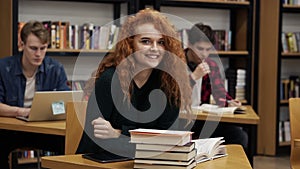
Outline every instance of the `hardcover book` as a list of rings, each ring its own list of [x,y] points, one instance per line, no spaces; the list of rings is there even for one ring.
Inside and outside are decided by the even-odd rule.
[[[170,145],[156,144],[136,144],[136,149],[138,150],[142,150],[159,151],[164,151],[181,152],[188,152],[192,151],[195,147],[195,143],[191,142],[183,146]]]
[[[134,168],[152,169],[191,169],[195,167],[196,167],[196,163],[194,160],[190,165],[186,166],[182,166],[178,165],[179,166],[173,165],[166,165],[154,164],[150,164],[136,163],[134,164]]]
[[[182,146],[190,142],[191,141],[191,137],[193,132],[187,131],[164,130],[146,129],[134,129],[136,130],[131,130],[129,131],[131,135],[131,141],[132,143],[155,144],[174,145],[177,145]]]
[[[195,158],[196,154],[196,150],[195,149],[190,152],[168,152],[152,151],[140,150],[136,150],[135,154],[135,158],[140,159],[151,159],[168,160],[172,160],[185,161],[189,161]]]

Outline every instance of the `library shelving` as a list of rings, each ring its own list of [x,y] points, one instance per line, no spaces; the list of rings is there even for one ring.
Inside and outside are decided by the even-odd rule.
[[[44,15],[45,9],[50,8],[46,4],[42,9],[35,6],[42,2],[43,4],[52,3],[67,3],[71,5],[64,8],[71,8],[74,4],[78,3],[93,4],[91,6],[97,6],[95,4],[100,4],[104,3],[112,6],[112,11],[107,9],[106,13],[109,13],[112,17],[108,20],[115,20],[120,18],[121,16],[122,7],[127,5],[127,10],[124,14],[132,14],[136,10],[132,0],[127,0],[87,0],[83,1],[77,0],[40,0],[36,1],[20,0],[6,0],[4,1],[0,1],[0,17],[1,21],[0,28],[1,33],[0,44],[1,44],[0,57],[1,58],[13,55],[19,54],[18,43],[18,23],[21,21],[28,21],[28,19],[24,20],[20,20],[20,13],[24,12],[24,9],[20,8],[20,4],[23,5],[27,3],[31,4],[26,6],[32,5],[30,12],[40,12],[41,16],[35,13],[31,14],[37,20],[41,21],[45,21],[49,20],[44,18],[43,19],[42,14]],[[72,60],[80,55],[94,56],[107,54],[106,53],[110,51],[102,49],[100,50],[72,49],[47,49],[47,55],[53,57],[63,57]],[[14,152],[13,155],[12,162],[15,168],[38,168],[38,158],[18,158],[18,152]],[[67,65],[63,65],[73,70],[73,65],[67,61]],[[52,15],[59,15],[62,11],[58,11],[58,12]],[[57,5],[58,10],[64,10]],[[86,13],[84,9],[82,13]],[[115,24],[117,25],[120,23],[116,22]],[[86,77],[85,81],[87,79],[90,77]],[[22,152],[22,146],[20,152]],[[80,7],[80,5],[76,5]],[[102,16],[98,16],[98,18]]]
[[[4,37],[0,40],[2,47],[0,54],[0,58],[2,57],[14,55],[19,53],[17,44],[18,40],[17,31],[18,33],[19,12],[19,1],[25,1],[22,3],[26,3],[26,0],[7,0],[0,2],[1,20],[2,23],[0,27],[0,32],[7,32],[1,36]],[[63,0],[61,1],[55,1],[58,2],[79,3],[104,3],[113,5],[113,11],[109,11],[113,13],[113,17],[112,19],[116,20],[120,18],[121,14],[121,5],[127,3],[127,14],[131,14],[136,11],[134,1],[128,0],[116,0],[112,1],[108,0],[89,0],[85,1],[79,0]],[[59,51],[53,50],[49,50],[47,54],[54,55],[73,55],[82,51],[70,50]],[[108,51],[98,51],[100,50],[94,52],[99,52],[103,53]],[[46,0],[38,0],[41,1],[48,1]],[[120,24],[119,22],[115,24]]]
[[[279,55],[278,60],[278,71],[277,98],[278,102],[277,107],[277,118],[276,123],[278,127],[277,132],[276,153],[280,152],[283,148],[290,149],[290,132],[288,103],[288,99],[294,97],[299,97],[300,72],[294,69],[291,62],[300,63],[300,22],[297,20],[300,16],[300,4],[289,4],[284,2],[280,2],[279,23],[279,38],[280,36],[278,51]],[[281,128],[280,124],[284,124]]]
[[[255,79],[253,78],[256,73],[253,64],[256,59],[254,53],[255,48],[253,44],[254,40],[255,19],[255,0],[238,1],[210,0],[157,0],[153,1],[140,1],[136,5],[140,8],[144,8],[148,5],[152,5],[154,9],[164,12],[168,13],[168,10],[163,7],[195,8],[210,9],[212,13],[204,13],[209,16],[213,13],[214,10],[225,10],[229,12],[229,29],[232,35],[231,45],[231,49],[227,51],[223,50],[219,50],[215,53],[222,58],[228,58],[229,68],[238,69],[242,69],[246,70],[246,77],[245,96],[242,102],[246,104],[254,105],[253,98],[254,94],[253,87]],[[178,16],[182,16],[179,12],[174,14]],[[200,19],[198,22],[202,22]]]
[[[260,113],[260,124],[258,130],[258,146],[257,151],[259,154],[272,155],[277,155],[284,151],[289,151],[290,147],[289,136],[289,120],[288,99],[291,97],[295,97],[294,92],[290,90],[290,87],[294,88],[295,84],[289,83],[300,74],[295,65],[295,64],[300,63],[300,55],[299,50],[295,50],[292,46],[295,42],[289,42],[288,37],[296,32],[300,32],[300,24],[299,20],[300,12],[300,5],[290,4],[285,4],[284,1],[278,0],[267,0],[265,1],[260,1],[259,46],[259,77],[258,106],[258,110]]]
[[[162,7],[166,6],[173,7],[177,7],[200,8],[216,10],[225,10],[229,12],[229,26],[232,33],[232,42],[230,51],[217,51],[217,54],[221,57],[229,60],[229,67],[237,69],[241,68],[246,70],[246,93],[245,100],[242,100],[243,104],[251,104],[256,111],[255,92],[254,88],[256,81],[256,77],[258,72],[255,64],[257,59],[257,55],[255,55],[255,32],[256,24],[255,26],[256,0],[231,1],[217,0],[157,0],[151,1],[147,0],[143,1],[135,0],[116,0],[112,1],[108,0],[89,0],[85,1],[75,0],[61,0],[60,2],[68,2],[73,3],[77,2],[96,3],[111,3],[114,5],[113,10],[113,18],[116,19],[120,17],[121,8],[120,4],[127,3],[127,14],[131,14],[136,12],[140,9],[144,9],[146,5],[153,5],[153,8],[165,12]],[[19,18],[19,0],[7,0],[5,1],[0,1],[0,17],[4,24],[0,24],[0,32],[6,32],[0,39],[0,43],[2,47],[0,53],[0,57],[8,56],[19,53],[17,43],[18,39],[17,35]],[[47,54],[51,56],[76,56],[82,53],[89,55],[96,55],[100,53],[106,53],[108,50],[97,50],[49,49]],[[46,0],[38,0],[41,1],[48,1]],[[21,0],[25,2],[26,4],[26,0]]]
[[[46,156],[48,156],[59,155],[54,152],[36,149],[34,150],[27,148],[25,149],[17,149],[11,152],[10,157],[10,165],[12,169],[38,169],[42,168],[41,165],[41,157]]]

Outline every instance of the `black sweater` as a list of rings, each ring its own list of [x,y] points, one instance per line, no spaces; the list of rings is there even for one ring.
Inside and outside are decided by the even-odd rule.
[[[78,148],[77,153],[98,152],[102,150],[102,148],[111,151],[117,151],[118,153],[124,155],[122,152],[127,152],[124,154],[131,156],[132,150],[134,150],[134,145],[128,143],[130,139],[128,130],[139,128],[162,129],[178,129],[178,125],[177,120],[179,112],[179,108],[173,105],[171,105],[166,96],[161,92],[156,91],[163,91],[154,89],[161,89],[161,84],[159,80],[160,78],[160,70],[153,70],[147,82],[140,88],[136,86],[133,80],[132,81],[134,87],[131,93],[131,105],[124,99],[124,95],[121,89],[118,76],[115,72],[115,68],[109,68],[102,73],[95,83],[95,89],[89,99],[84,133]],[[109,121],[114,128],[121,130],[121,136],[117,139],[99,139],[94,137],[93,132],[93,127],[90,122],[100,116]],[[119,153],[119,150],[123,151]]]

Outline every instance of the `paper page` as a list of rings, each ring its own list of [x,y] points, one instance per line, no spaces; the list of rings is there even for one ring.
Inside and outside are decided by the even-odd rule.
[[[215,147],[216,143],[218,146],[221,139],[222,141],[223,137],[216,137],[218,138],[214,138],[200,139],[192,140],[192,142],[195,142],[195,147],[197,150],[197,154],[201,154],[203,153],[208,154],[208,155],[212,153],[212,150],[213,152]]]

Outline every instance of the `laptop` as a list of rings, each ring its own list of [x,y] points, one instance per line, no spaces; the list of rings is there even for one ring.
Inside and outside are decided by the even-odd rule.
[[[83,96],[83,92],[84,91],[81,90],[77,91],[39,91],[35,92],[29,116],[27,117],[17,116],[17,118],[26,121],[42,121],[61,120],[65,120],[66,118],[66,106],[67,102],[77,101],[81,101]]]

